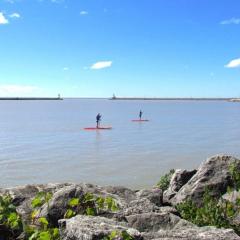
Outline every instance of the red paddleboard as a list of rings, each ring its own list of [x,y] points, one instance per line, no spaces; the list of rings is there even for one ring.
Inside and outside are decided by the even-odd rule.
[[[94,127],[87,127],[89,128],[84,128],[84,130],[110,130],[113,128],[111,127],[98,127],[100,128]]]
[[[142,119],[143,120],[137,119],[139,120],[132,120],[132,122],[148,122],[150,120],[144,119],[146,120]]]

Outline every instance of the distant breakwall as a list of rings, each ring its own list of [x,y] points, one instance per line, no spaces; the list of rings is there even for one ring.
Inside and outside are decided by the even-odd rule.
[[[50,98],[46,97],[0,97],[0,100],[63,100],[63,98],[52,98],[48,97]]]
[[[143,98],[139,97],[140,98],[129,97],[123,98],[125,97],[120,98],[122,97],[118,97],[114,98],[110,98],[109,100],[158,100],[160,101],[165,100],[170,101],[168,100],[177,101],[230,101],[233,99],[231,98],[147,98],[141,97]]]

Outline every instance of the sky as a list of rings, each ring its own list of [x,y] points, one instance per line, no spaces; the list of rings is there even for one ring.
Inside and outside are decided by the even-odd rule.
[[[31,96],[54,97],[59,93],[64,97],[111,97],[113,93],[117,96],[128,97],[240,97],[240,0],[117,0],[0,0],[0,96]]]

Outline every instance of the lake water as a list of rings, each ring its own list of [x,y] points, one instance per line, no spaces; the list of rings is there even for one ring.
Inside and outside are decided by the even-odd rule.
[[[62,182],[89,182],[104,185],[123,185],[135,188],[152,186],[157,182],[162,174],[172,168],[185,168],[190,169],[195,168],[208,157],[220,153],[225,153],[240,156],[240,103],[217,101],[206,102],[202,101],[121,101],[74,99],[68,99],[63,101],[0,101],[0,187],[11,186],[33,183]],[[84,131],[83,128],[95,126],[95,116],[99,111],[103,116],[102,125],[113,126],[113,130],[101,131]],[[139,123],[132,123],[131,119],[137,118],[140,108],[144,112],[143,117],[149,119],[151,122]]]

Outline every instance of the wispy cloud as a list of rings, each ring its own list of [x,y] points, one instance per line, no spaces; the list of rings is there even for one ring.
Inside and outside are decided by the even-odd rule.
[[[232,19],[228,19],[220,22],[220,24],[224,25],[235,24],[240,24],[240,18],[230,18]]]
[[[88,15],[88,11],[82,11],[81,10],[80,15]]]
[[[91,69],[95,69],[95,70],[111,67],[112,65],[112,61],[101,61],[94,63],[91,67]]]
[[[0,12],[0,24],[8,24],[9,22],[7,18],[6,18],[2,12]]]
[[[66,1],[64,0],[34,0],[37,2],[42,2],[40,3],[45,2],[49,2],[47,1],[54,3],[63,3]],[[24,0],[2,0],[8,3],[15,4],[13,3],[20,2],[24,2]]]
[[[20,14],[15,12],[15,13],[10,14],[9,17],[12,18],[20,18],[21,17]]]
[[[35,86],[23,85],[0,85],[0,93],[1,95],[16,94],[26,94],[31,93],[38,89],[39,88]]]
[[[212,71],[210,74],[210,77],[214,77],[215,75],[214,71],[213,73]]]
[[[227,68],[236,68],[240,67],[240,58],[232,60],[226,65],[224,66]]]
[[[12,0],[6,0],[4,1],[12,4],[16,1]]]
[[[53,3],[64,3],[65,0],[49,0]]]
[[[68,71],[69,69],[69,67],[63,67],[63,71]]]

